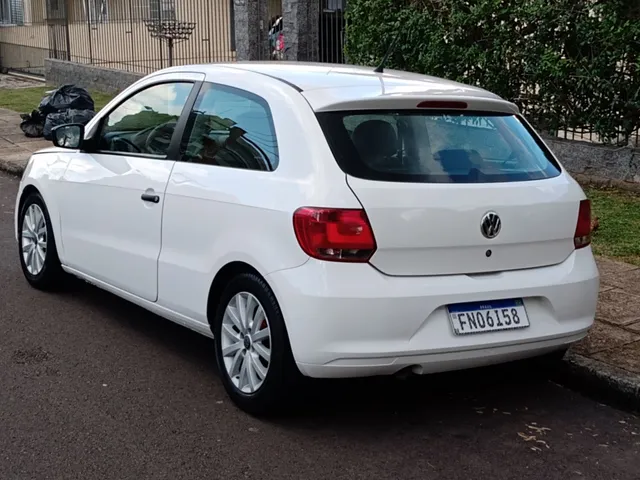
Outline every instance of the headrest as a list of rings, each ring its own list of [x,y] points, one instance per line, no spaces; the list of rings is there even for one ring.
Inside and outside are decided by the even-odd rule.
[[[472,168],[473,164],[470,158],[470,152],[462,149],[450,149],[446,150],[441,150],[436,153],[435,157],[441,164],[445,172],[451,172],[462,171],[467,172]]]
[[[385,156],[389,156],[397,153],[397,135],[392,125],[388,122],[381,120],[368,120],[358,125],[354,131],[352,137],[355,146],[361,156],[365,158],[381,154]]]

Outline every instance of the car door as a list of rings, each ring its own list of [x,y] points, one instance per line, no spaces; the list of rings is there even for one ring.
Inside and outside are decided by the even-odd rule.
[[[186,125],[181,146],[181,161],[176,163],[167,187],[162,230],[162,252],[159,258],[159,303],[175,311],[201,322],[206,322],[206,301],[212,278],[212,263],[228,253],[221,248],[230,242],[234,243],[233,247],[241,250],[245,247],[232,239],[258,216],[265,223],[271,223],[269,208],[263,211],[256,209],[264,206],[256,195],[278,165],[278,147],[271,110],[266,100],[246,90],[208,82],[203,84]],[[283,228],[288,228],[291,219],[282,215]],[[263,238],[265,244],[282,240]]]
[[[84,274],[147,300],[157,300],[157,264],[161,246],[161,229],[165,190],[176,158],[173,150],[178,151],[180,123],[191,95],[197,94],[198,82],[205,76],[198,74],[174,74],[154,76],[154,81],[145,83],[102,116],[90,137],[90,151],[74,152],[64,176],[66,184],[61,207],[62,240],[64,245],[66,265]]]

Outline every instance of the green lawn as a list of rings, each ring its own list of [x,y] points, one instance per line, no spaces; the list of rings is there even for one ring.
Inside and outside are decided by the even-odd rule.
[[[594,232],[592,241],[594,252],[599,255],[614,257],[620,260],[635,264],[640,266],[640,194],[636,194],[612,189],[602,189],[590,187],[584,190],[592,202],[592,217],[598,217],[599,223],[598,229]]]
[[[13,110],[19,113],[28,113],[37,108],[41,100],[44,96],[46,92],[55,88],[50,86],[43,86],[41,87],[11,89],[0,89],[0,108],[4,108]],[[96,111],[105,106],[113,97],[113,96],[98,92],[90,91],[91,96],[94,99]]]

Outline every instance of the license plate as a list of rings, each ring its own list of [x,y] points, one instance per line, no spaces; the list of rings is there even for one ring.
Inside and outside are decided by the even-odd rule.
[[[448,310],[454,333],[458,335],[516,329],[529,327],[530,325],[522,299],[512,299],[510,300],[500,300],[449,305]]]

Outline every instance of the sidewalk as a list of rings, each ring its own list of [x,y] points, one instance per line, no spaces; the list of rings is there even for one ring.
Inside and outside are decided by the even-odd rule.
[[[588,381],[602,384],[632,398],[637,398],[640,405],[640,267],[603,258],[597,258],[601,276],[601,288],[596,323],[586,338],[574,346],[565,358],[568,368],[578,376],[584,377]],[[16,174],[21,174],[32,151],[51,146],[51,142],[41,139],[28,139],[19,128],[20,116],[11,110],[0,109],[0,169]]]
[[[597,389],[613,389],[627,401],[631,401],[636,407],[640,405],[640,267],[604,258],[597,258],[601,279],[600,292],[595,324],[586,338],[572,347],[565,359],[570,372]]]
[[[19,127],[21,120],[19,115],[15,111],[0,108],[0,170],[8,171],[17,174],[22,173],[32,152],[45,148],[53,146],[51,142],[40,138],[30,138],[26,137]]]

